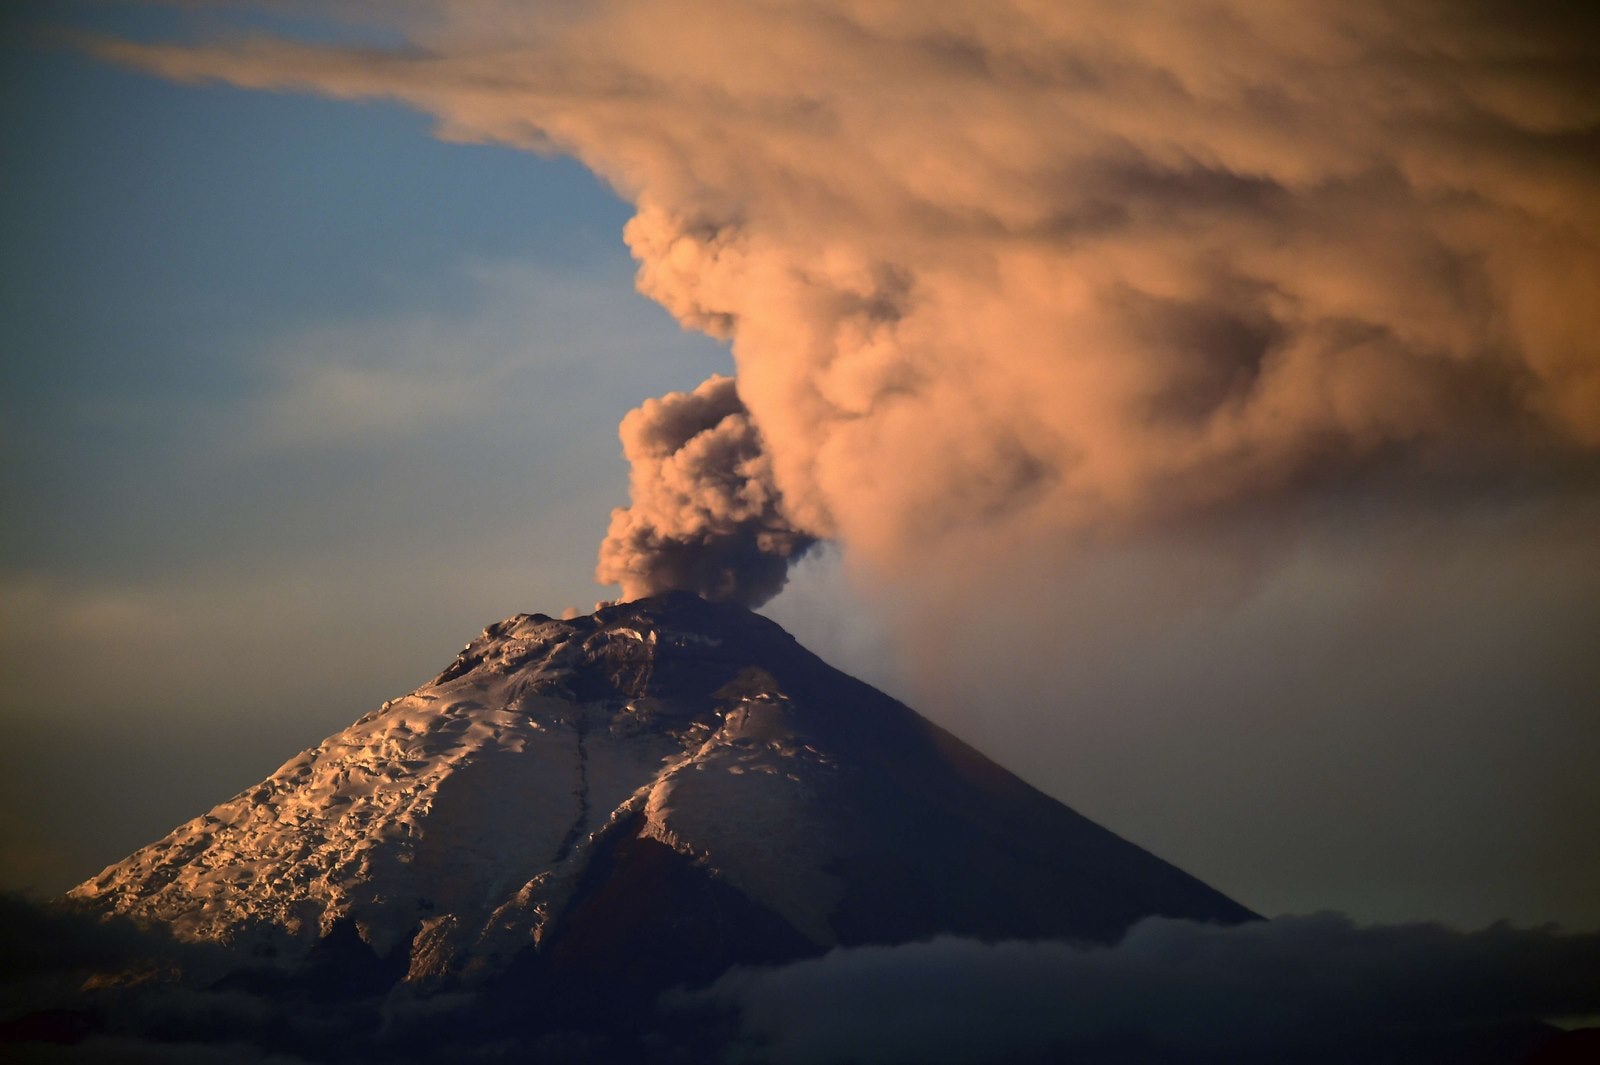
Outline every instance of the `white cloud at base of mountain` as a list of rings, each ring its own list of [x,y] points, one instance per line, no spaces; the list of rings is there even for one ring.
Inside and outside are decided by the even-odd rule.
[[[1016,1060],[1241,1062],[1458,1061],[1463,1049],[1490,1055],[1495,1041],[1535,1031],[1539,1023],[1600,1008],[1600,933],[1565,934],[1553,927],[1520,929],[1501,924],[1468,934],[1429,924],[1362,926],[1330,913],[1221,927],[1156,917],[1138,924],[1118,945],[1088,947],[1059,942],[982,942],[951,937],[907,945],[849,948],[774,969],[734,969],[708,989],[669,997],[668,1008],[730,1007],[738,1012],[743,1042],[730,1060],[782,1063],[955,1063]]]

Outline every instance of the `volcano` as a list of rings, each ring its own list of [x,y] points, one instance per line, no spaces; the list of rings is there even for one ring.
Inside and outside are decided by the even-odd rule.
[[[740,607],[676,593],[611,606],[569,621],[523,613],[490,626],[433,680],[290,760],[269,777],[79,885],[69,895],[87,909],[163,926],[182,939],[224,944],[281,975],[316,971],[334,957],[373,988],[536,987],[547,1002],[594,996],[647,999],[672,986],[708,981],[735,964],[775,963],[821,954],[836,946],[902,943],[947,934],[990,940],[1048,938],[1107,943],[1147,915],[1236,923],[1255,916],[1246,908],[1048,797],[892,698],[828,666],[772,622]]]

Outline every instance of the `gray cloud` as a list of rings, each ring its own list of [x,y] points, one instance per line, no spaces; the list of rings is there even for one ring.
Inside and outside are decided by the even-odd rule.
[[[1600,1014],[1600,934],[1500,925],[1465,933],[1429,924],[1361,926],[1340,915],[1287,916],[1228,928],[1156,917],[1143,921],[1112,947],[1050,941],[989,943],[947,937],[921,943],[848,949],[774,968],[730,970],[707,988],[669,992],[652,1016],[611,1017],[609,1027],[583,1032],[508,1029],[503,997],[393,991],[384,998],[308,1000],[273,983],[215,982],[231,959],[214,947],[180,943],[130,925],[0,896],[0,929],[7,965],[0,972],[0,1040],[18,1061],[241,1061],[358,1060],[501,1060],[508,1054],[555,1060],[634,1060],[647,1048],[671,1048],[681,1059],[789,1063],[878,1063],[1077,1062],[1106,1065],[1159,1061],[1253,1065],[1405,1062],[1409,1065],[1519,1065],[1554,1036],[1546,1021]],[[71,1044],[43,1041],[65,1035],[75,1023],[80,1028]]]
[[[647,401],[624,418],[619,431],[630,467],[630,507],[614,510],[610,528],[601,548],[596,577],[601,583],[619,583],[626,600],[673,589],[688,589],[714,600],[730,600],[751,606],[765,602],[783,588],[789,564],[814,544],[814,538],[792,527],[785,514],[759,435],[741,402],[732,378],[715,376],[690,393],[675,393]]]
[[[1005,1061],[1310,1063],[1518,1061],[1538,1040],[1541,1019],[1600,1010],[1600,935],[1498,926],[1467,934],[1429,925],[1358,927],[1339,915],[1325,914],[1222,928],[1160,918],[1146,919],[1114,947],[1091,948],[1056,942],[990,944],[949,938],[905,946],[853,948],[777,969],[732,971],[707,990],[676,998],[678,1009],[719,1005],[736,1009],[746,1044],[732,1059],[771,1062],[988,1062]]]

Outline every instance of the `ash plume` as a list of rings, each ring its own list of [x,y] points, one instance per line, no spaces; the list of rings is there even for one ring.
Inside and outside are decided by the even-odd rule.
[[[979,16],[965,3],[814,4],[811,19],[781,6],[702,0],[671,11],[637,3],[499,17],[493,42],[443,4],[413,53],[333,50],[283,42],[197,48],[106,44],[101,51],[175,76],[398,98],[436,114],[446,135],[573,152],[638,203],[626,236],[641,265],[639,285],[687,324],[732,338],[744,403],[771,456],[758,496],[780,491],[797,526],[890,567],[951,531],[1045,532],[1120,525],[1289,491],[1364,465],[1457,448],[1516,455],[1526,449],[1591,450],[1600,442],[1600,309],[1600,176],[1588,160],[1600,106],[1593,38],[1529,18],[1503,33],[1491,10],[1422,3],[1348,13],[1336,5],[1208,5],[1173,21],[1136,4],[996,5]],[[729,518],[710,506],[705,528],[644,516],[613,528],[602,570],[634,591],[674,580],[719,590],[730,558],[777,558],[788,547],[726,540]],[[616,544],[660,542],[661,564],[626,561]],[[685,484],[661,494],[668,513],[699,492]],[[724,491],[742,516],[766,503]],[[690,544],[714,547],[725,559],[694,559]]]
[[[619,432],[630,468],[630,507],[614,509],[609,530],[600,548],[596,580],[621,585],[624,600],[671,590],[690,590],[712,600],[729,600],[751,607],[764,603],[784,587],[788,566],[816,541],[787,522],[760,436],[739,397],[733,378],[715,375],[689,393],[673,393],[646,402],[623,418]]]
[[[689,326],[731,339],[747,426],[765,442],[758,501],[723,486],[740,515],[782,495],[785,528],[839,540],[854,559],[887,573],[1145,529],[1306,493],[1368,470],[1494,472],[1553,457],[1592,464],[1600,439],[1600,169],[1594,167],[1600,100],[1596,27],[1495,3],[1216,3],[1190,7],[1091,0],[1060,4],[818,0],[805,6],[697,0],[665,8],[647,3],[521,7],[421,4],[405,50],[330,48],[270,39],[185,47],[102,41],[101,54],[176,77],[400,100],[436,116],[442,136],[575,154],[638,207],[625,236],[640,264],[638,286]],[[602,572],[634,592],[680,582],[754,600],[773,586],[772,572],[749,589],[730,574],[789,553],[764,516],[731,540],[723,513],[708,507],[703,534],[638,502],[609,538]],[[700,492],[686,483],[661,494],[667,514]]]

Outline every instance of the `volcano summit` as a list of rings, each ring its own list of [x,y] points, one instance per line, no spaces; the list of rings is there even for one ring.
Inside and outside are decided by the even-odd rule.
[[[1253,917],[1247,909],[1046,796],[891,698],[829,667],[773,623],[740,607],[675,593],[608,607],[570,621],[524,613],[492,625],[432,681],[292,759],[271,776],[74,889],[70,896],[94,910],[166,925],[182,938],[231,944],[279,972],[298,972],[337,944],[384,980],[421,990],[506,983],[651,995],[666,987],[711,979],[733,964],[788,961],[848,945],[907,942],[946,933],[985,939],[1056,938],[1107,942],[1150,914],[1232,923]]]

